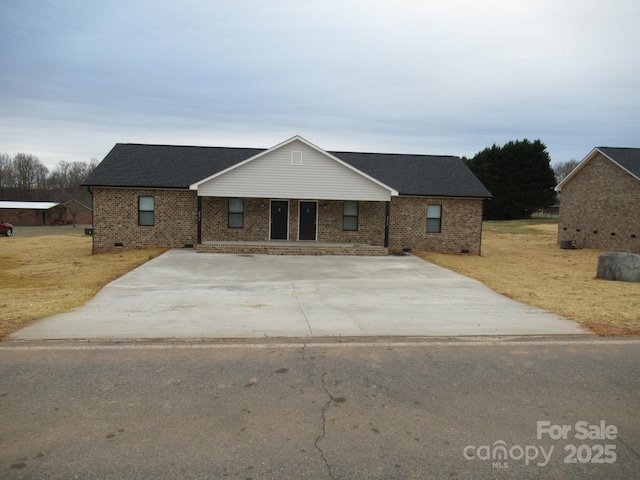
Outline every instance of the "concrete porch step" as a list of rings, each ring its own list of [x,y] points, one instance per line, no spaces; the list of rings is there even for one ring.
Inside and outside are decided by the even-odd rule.
[[[365,244],[334,244],[311,242],[204,242],[196,245],[196,252],[201,253],[223,253],[246,254],[291,255],[341,255],[364,256],[384,256],[388,255],[388,249],[384,247]]]

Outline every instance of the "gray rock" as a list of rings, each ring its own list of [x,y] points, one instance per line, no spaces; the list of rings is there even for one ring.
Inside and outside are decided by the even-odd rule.
[[[599,256],[596,278],[611,280],[631,282],[640,282],[640,255],[629,253],[606,253]]]

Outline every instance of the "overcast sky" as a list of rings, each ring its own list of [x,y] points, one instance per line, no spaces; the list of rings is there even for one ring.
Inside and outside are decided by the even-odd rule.
[[[60,160],[75,161],[101,160],[117,142],[248,147],[270,147],[298,134],[323,149],[470,156],[489,146],[523,138],[543,140],[554,162],[584,158],[594,146],[640,147],[640,3],[636,0],[384,0],[188,0],[165,2],[155,0],[95,1],[0,0],[0,152],[12,155],[19,152],[36,154],[50,169]]]

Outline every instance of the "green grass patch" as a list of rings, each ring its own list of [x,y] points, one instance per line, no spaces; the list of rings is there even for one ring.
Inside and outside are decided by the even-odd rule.
[[[89,225],[82,225],[78,224],[74,229],[74,225],[50,226],[22,226],[14,225],[13,234],[15,236],[28,236],[51,235],[70,235],[77,234],[84,235],[85,231],[84,232],[85,227],[92,227]]]
[[[548,232],[542,229],[534,227],[542,225],[557,226],[558,223],[558,219],[542,218],[536,219],[513,220],[503,221],[483,221],[483,231],[488,233],[526,235],[541,235],[548,234]]]

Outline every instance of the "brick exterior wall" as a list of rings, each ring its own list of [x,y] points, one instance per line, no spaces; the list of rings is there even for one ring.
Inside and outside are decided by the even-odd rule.
[[[100,253],[123,249],[158,247],[183,247],[187,245],[195,245],[197,241],[197,195],[195,191],[181,190],[102,188],[94,187],[93,192],[93,253]],[[138,196],[153,196],[155,203],[155,221],[153,226],[138,226]],[[115,243],[121,243],[123,247],[116,247]]]
[[[15,226],[42,226],[51,223],[52,214],[50,210],[20,209],[0,209],[0,220],[7,222]]]
[[[228,228],[228,204],[229,198],[223,197],[202,197],[202,241],[267,241],[269,237],[269,199],[244,198],[244,228]]]
[[[197,195],[195,191],[178,190],[93,188],[94,238],[94,253],[113,251],[121,248],[181,247],[197,244]],[[390,209],[390,221],[389,252],[399,252],[405,249],[454,253],[467,252],[480,255],[482,199],[392,197]],[[202,242],[269,242],[270,199],[244,198],[244,223],[242,228],[228,228],[228,197],[202,197]],[[343,231],[343,201],[320,200],[317,204],[317,243],[384,245],[386,202],[359,202],[358,231]],[[138,226],[138,196],[153,196],[155,200],[155,226]],[[298,218],[299,200],[292,198],[289,202],[289,241],[292,253],[303,251],[292,243],[298,241]],[[428,204],[442,205],[442,227],[440,233],[426,233],[426,214]],[[121,243],[123,247],[116,247],[116,243]]]
[[[385,202],[358,201],[358,230],[343,230],[344,201],[319,201],[318,229],[320,242],[346,243],[359,243],[380,246],[384,245],[386,206]]]
[[[270,235],[269,223],[270,215],[270,199],[262,199],[244,198],[244,228],[228,228],[228,197],[203,197],[203,220],[202,241],[269,241]],[[343,201],[327,201],[319,200],[317,206],[317,242],[324,243],[362,243],[382,246],[384,241],[385,202],[359,202],[358,231],[343,231]],[[298,241],[298,212],[300,200],[293,199],[289,201],[289,242]]]
[[[83,225],[91,225],[93,222],[93,214],[92,210],[86,207],[71,207],[73,208],[77,208],[76,213],[77,211],[76,220],[76,224]],[[64,220],[66,224],[73,224],[73,216],[67,207],[65,212],[65,216]]]
[[[474,199],[425,197],[393,197],[391,202],[389,252],[398,252],[406,249],[437,252],[442,253],[460,253],[465,252],[480,255],[482,224],[482,215],[483,199]],[[427,233],[427,207],[430,204],[442,205],[441,233]]]
[[[560,199],[560,210],[558,232],[558,242],[565,240],[573,241],[578,248],[587,248],[636,253],[640,253],[640,182],[599,153],[575,174],[562,188]]]
[[[51,208],[51,219],[48,223],[52,225],[69,225],[73,224],[73,216],[70,209],[73,209],[76,213],[76,225],[91,225],[93,221],[93,215],[91,209],[77,202],[71,202],[68,204],[61,205]]]

